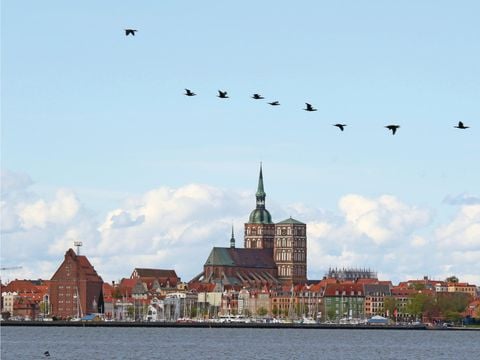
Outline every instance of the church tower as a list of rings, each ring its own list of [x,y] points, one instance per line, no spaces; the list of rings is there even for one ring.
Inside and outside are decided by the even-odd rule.
[[[285,283],[304,283],[307,279],[307,247],[306,226],[303,222],[290,218],[280,222],[275,225],[275,235],[274,260],[277,265],[279,280]]]
[[[251,249],[273,249],[274,245],[275,226],[269,212],[265,207],[265,202],[266,194],[264,191],[263,177],[262,170],[262,165],[260,165],[260,170],[257,190],[256,195],[256,208],[250,213],[249,222],[245,224],[245,228],[244,247]]]

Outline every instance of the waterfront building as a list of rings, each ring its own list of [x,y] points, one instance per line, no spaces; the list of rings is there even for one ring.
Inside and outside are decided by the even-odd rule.
[[[365,302],[364,300],[365,307],[364,311],[367,318],[377,315],[386,316],[387,312],[385,305],[385,298],[391,296],[391,286],[387,284],[373,283],[375,284],[365,284],[364,286]]]
[[[365,318],[364,307],[364,292],[363,285],[351,282],[342,282],[344,283],[327,284],[324,294],[324,312],[323,310],[322,320],[339,321],[349,321],[355,319],[361,319]]]
[[[180,284],[181,280],[176,274],[175,270],[171,270],[146,268],[135,268],[132,273],[130,277],[132,279],[139,279],[144,286],[146,290],[165,294],[169,292],[174,292],[178,290],[176,285]]]
[[[36,280],[19,280],[15,279],[5,286],[2,286],[2,313],[8,313],[11,317],[34,320],[39,317],[43,317],[48,315],[50,310],[48,293],[49,289],[48,282],[40,279]]]
[[[89,261],[86,256],[77,255],[73,249],[69,249],[64,256],[64,260],[50,280],[50,299],[52,316],[63,318],[81,317],[87,314],[94,313],[98,313],[103,307],[103,292],[102,294],[103,281]]]
[[[181,319],[187,320],[196,317],[196,313],[198,306],[198,299],[197,294],[189,292],[177,292],[175,293],[169,293],[163,301],[164,311],[164,320],[166,321],[175,322]]]
[[[454,283],[448,283],[447,286],[448,292],[452,292],[465,293],[472,297],[473,298],[475,298],[476,294],[476,287],[477,286],[466,283],[458,283],[452,282]]]

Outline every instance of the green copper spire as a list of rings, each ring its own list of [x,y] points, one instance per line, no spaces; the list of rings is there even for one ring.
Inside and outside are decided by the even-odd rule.
[[[262,170],[262,164],[260,164],[260,170],[259,177],[258,186],[256,194],[256,207],[251,213],[249,219],[249,223],[266,224],[273,224],[270,213],[265,208],[265,202],[266,194],[264,191],[263,177]]]
[[[235,243],[234,232],[234,228],[232,223],[232,233],[230,241],[230,246],[231,248],[235,248]]]
[[[264,191],[263,177],[262,168],[262,164],[260,164],[260,169],[258,185],[256,196],[257,209],[266,207],[265,206],[265,199],[266,195]]]

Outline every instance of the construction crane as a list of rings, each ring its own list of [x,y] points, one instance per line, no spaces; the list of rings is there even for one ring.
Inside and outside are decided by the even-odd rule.
[[[24,268],[21,266],[15,266],[11,267],[1,267],[0,269],[1,271],[10,270],[14,270]]]

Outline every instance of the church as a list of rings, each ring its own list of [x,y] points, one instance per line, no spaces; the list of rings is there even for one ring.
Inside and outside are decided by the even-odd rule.
[[[190,283],[202,283],[238,286],[251,286],[255,287],[269,285],[299,284],[307,282],[307,245],[306,224],[292,218],[276,223],[272,222],[272,217],[265,204],[266,196],[263,179],[262,166],[260,166],[260,170],[256,195],[256,207],[250,214],[248,221],[244,226],[244,248],[236,248],[233,228],[229,247],[214,247],[205,262],[203,272],[196,276]]]

